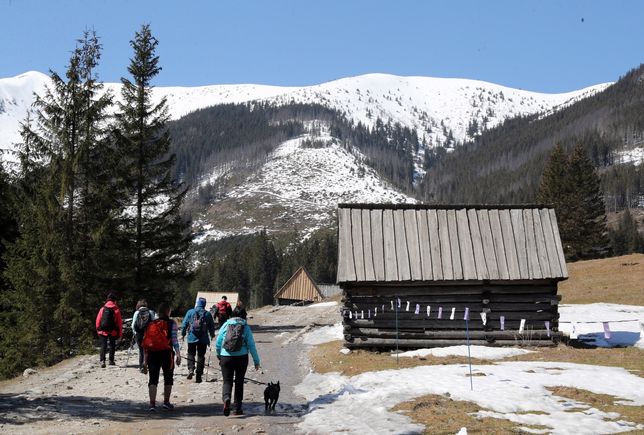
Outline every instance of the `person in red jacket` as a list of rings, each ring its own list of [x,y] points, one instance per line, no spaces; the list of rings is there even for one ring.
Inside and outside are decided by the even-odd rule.
[[[120,310],[116,302],[116,296],[112,293],[110,293],[105,304],[100,309],[96,318],[96,326],[97,332],[101,341],[101,350],[100,355],[101,367],[105,369],[105,361],[108,339],[110,344],[109,353],[109,365],[115,365],[114,357],[117,337],[121,340],[123,331],[122,320]]]

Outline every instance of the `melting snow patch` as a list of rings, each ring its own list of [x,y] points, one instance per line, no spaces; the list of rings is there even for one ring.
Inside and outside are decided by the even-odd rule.
[[[500,348],[481,346],[470,346],[471,358],[490,360],[502,359],[507,357],[531,353],[532,351],[516,348]],[[429,355],[438,357],[457,356],[468,356],[468,349],[466,345],[455,346],[427,349],[421,349],[399,353],[398,357],[424,357]],[[391,355],[395,357],[397,355]]]
[[[339,340],[343,340],[343,327],[341,323],[337,323],[330,326],[325,326],[318,328],[316,328],[311,331],[304,334],[303,339],[303,343],[307,345],[316,345]]]
[[[308,305],[307,304],[306,308],[316,308],[325,307],[336,306],[338,305],[337,301],[327,301],[329,302],[324,302]]]
[[[310,373],[294,391],[310,401],[310,411],[298,426],[305,433],[414,433],[424,431],[423,426],[412,422],[408,416],[390,411],[395,405],[429,394],[449,395],[453,399],[473,402],[489,411],[480,411],[478,415],[507,419],[522,425],[541,425],[551,428],[552,434],[614,433],[637,429],[644,429],[644,425],[622,421],[613,421],[617,416],[613,413],[605,413],[586,404],[555,395],[545,388],[565,385],[599,394],[609,394],[628,401],[629,406],[644,406],[644,379],[620,368],[553,362],[506,362],[493,365],[475,365],[472,369],[485,375],[474,378],[474,391],[470,390],[467,365],[422,366],[406,369],[369,372],[351,378],[335,373],[322,374]]]
[[[589,304],[567,305],[563,304],[559,306],[560,320],[560,330],[573,338],[577,337],[580,340],[599,347],[633,346],[644,348],[644,335],[641,330],[644,319],[644,306],[625,305],[602,303]],[[608,322],[610,337],[606,338],[603,322]]]

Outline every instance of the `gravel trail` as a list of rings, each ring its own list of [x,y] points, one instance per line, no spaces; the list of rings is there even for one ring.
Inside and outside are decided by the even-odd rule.
[[[247,378],[266,383],[280,381],[281,389],[279,402],[274,413],[265,414],[263,395],[265,386],[251,382],[245,383],[244,406],[245,416],[222,416],[221,391],[221,373],[214,353],[210,358],[207,381],[200,384],[188,380],[185,359],[175,372],[172,402],[177,406],[173,411],[160,411],[152,415],[147,410],[147,377],[137,371],[138,357],[136,351],[132,351],[126,368],[127,352],[122,350],[116,354],[116,365],[100,369],[97,355],[78,356],[50,368],[36,369],[36,373],[0,382],[0,433],[34,434],[107,433],[182,433],[264,433],[273,434],[298,433],[296,425],[307,410],[307,401],[293,393],[293,389],[309,371],[306,347],[298,337],[314,325],[332,324],[338,321],[337,306],[316,307],[265,307],[250,313],[249,323],[253,328],[262,363],[260,371],[249,368]],[[157,401],[161,401],[162,389],[160,385]],[[185,357],[185,344],[181,350]]]

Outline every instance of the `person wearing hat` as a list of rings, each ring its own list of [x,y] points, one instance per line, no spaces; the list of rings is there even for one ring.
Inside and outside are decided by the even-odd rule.
[[[116,302],[116,295],[109,292],[106,303],[101,308],[98,313],[95,324],[101,345],[100,357],[101,367],[106,368],[105,360],[107,347],[109,342],[109,365],[115,365],[114,357],[117,337],[121,340],[123,332],[122,318],[120,310]]]
[[[215,322],[210,312],[205,309],[207,303],[206,299],[201,297],[197,301],[197,306],[193,309],[188,310],[183,320],[182,327],[182,341],[188,334],[188,354],[187,358],[188,372],[188,379],[192,379],[195,372],[195,356],[197,361],[196,368],[196,383],[201,383],[205,364],[205,353],[215,335]]]

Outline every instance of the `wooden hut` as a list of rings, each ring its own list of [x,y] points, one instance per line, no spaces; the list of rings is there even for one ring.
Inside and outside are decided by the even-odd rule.
[[[557,283],[568,277],[566,265],[554,210],[540,206],[458,206],[342,204],[338,208],[339,230],[339,251],[337,280],[344,293],[343,317],[346,347],[401,348],[433,347],[465,344],[467,326],[471,344],[498,345],[551,345],[560,340]],[[468,324],[463,317],[469,307]]]
[[[314,302],[318,302],[322,300],[323,296],[316,284],[304,268],[300,267],[278,291],[274,296],[278,305],[289,305],[298,304],[302,305]]]

